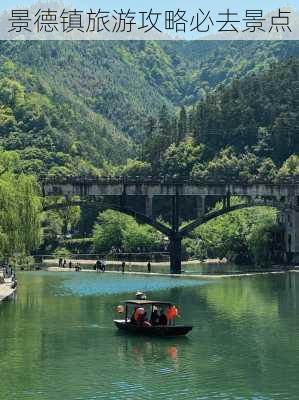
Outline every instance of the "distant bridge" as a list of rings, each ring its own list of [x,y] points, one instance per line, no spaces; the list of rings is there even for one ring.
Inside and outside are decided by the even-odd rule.
[[[214,218],[239,209],[258,206],[271,206],[280,210],[279,220],[285,229],[285,249],[288,256],[292,255],[293,261],[299,254],[299,180],[289,179],[274,183],[257,180],[246,182],[239,179],[216,178],[212,180],[157,178],[150,177],[146,178],[113,177],[95,178],[76,177],[76,178],[52,178],[41,181],[44,196],[63,196],[65,201],[45,206],[45,210],[76,205],[86,206],[102,204],[106,208],[114,209],[132,216],[138,221],[149,224],[167,236],[170,242],[170,255],[171,273],[181,273],[181,239],[190,233],[196,227]],[[153,210],[154,200],[162,197],[168,199],[171,213],[171,227],[160,222],[155,216]],[[196,214],[193,221],[182,227],[180,225],[180,218],[183,207],[181,198],[192,198],[193,210]],[[215,211],[208,211],[208,202],[212,199],[222,200],[222,208]],[[245,202],[231,205],[231,196],[243,197]],[[138,201],[132,206],[129,200],[134,198]],[[78,196],[81,200],[74,200],[74,196]],[[103,199],[109,201],[103,203]]]

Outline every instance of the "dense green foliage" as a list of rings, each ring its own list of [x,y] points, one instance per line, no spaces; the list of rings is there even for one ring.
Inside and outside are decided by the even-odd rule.
[[[18,163],[18,155],[14,152],[6,152],[0,151],[0,247],[0,258],[7,259],[12,256],[28,255],[32,251],[38,248],[41,242],[41,227],[40,223],[41,213],[41,201],[39,195],[39,190],[35,177],[22,174],[15,174],[12,167]]]
[[[294,176],[298,176],[299,174],[299,155],[296,154],[291,156],[284,162],[282,166],[278,172],[278,176],[281,177]]]
[[[249,180],[256,178],[265,180],[282,179],[299,173],[298,102],[299,47],[297,42],[193,42],[0,42],[0,145],[4,150],[15,150],[20,160],[14,167],[18,173],[57,176],[90,175],[94,176],[123,174],[130,176],[165,175],[179,177],[191,176],[198,179],[225,177]],[[257,211],[261,222],[254,231],[250,212],[242,212],[223,217],[198,229],[186,242],[189,254],[237,258],[260,263],[272,259],[270,242],[276,228],[269,211]],[[136,223],[132,218],[110,211],[100,214],[93,231],[95,251],[108,252],[112,247],[130,251],[157,249],[164,240],[153,229]],[[44,236],[47,244],[56,242],[70,232],[82,237],[90,236],[96,213],[73,208],[69,210],[52,211],[43,216]],[[18,188],[20,193],[28,191],[27,196],[34,198],[34,178],[5,173],[0,178],[7,179],[13,187],[3,194],[3,204],[12,202],[7,196]],[[13,244],[12,252],[28,252],[36,247],[39,221],[27,233],[30,243]],[[3,250],[8,242],[8,225],[0,231]],[[4,227],[12,217],[8,211],[2,222]],[[36,216],[27,214],[25,224],[29,230],[28,221]]]
[[[199,127],[191,115],[187,119],[187,110],[182,108],[179,117],[173,121],[173,115],[177,106],[192,105],[201,98],[209,97],[208,93],[219,84],[225,85],[237,77],[249,77],[252,72],[258,73],[266,68],[270,62],[298,55],[297,42],[196,42],[147,42],[143,41],[97,42],[28,42],[0,42],[0,143],[4,148],[16,150],[21,154],[23,171],[55,175],[86,175],[109,174],[118,172],[113,165],[126,163],[127,158],[140,157],[156,165],[155,158],[163,158],[164,152],[172,143],[179,144],[192,130],[196,141],[205,142],[196,132]],[[158,135],[152,123],[145,127],[149,115],[154,120],[159,119]],[[151,134],[158,143],[153,149]],[[154,174],[161,170],[154,168]],[[278,93],[278,87],[272,94]]]
[[[97,221],[94,227],[93,236],[94,241],[93,245],[96,252],[100,253],[119,250],[127,252],[144,252],[161,250],[163,243],[163,236],[151,227],[147,225],[140,225],[131,217],[115,211],[108,210],[99,214]]]
[[[228,87],[222,87],[210,94],[191,112],[192,126],[192,133],[196,142],[205,144],[206,157],[209,157],[227,146],[233,146],[237,153],[248,151],[253,152],[259,156],[272,158],[274,162],[279,164],[292,154],[299,151],[298,134],[298,120],[299,116],[298,107],[298,95],[299,63],[296,59],[277,64],[271,65],[265,73],[253,75],[246,79],[236,80]]]
[[[100,173],[94,166],[105,168],[105,160],[109,157],[113,158],[115,142],[120,147],[126,143],[123,150],[126,152],[127,141],[123,138],[99,115],[90,111],[84,104],[79,104],[77,99],[60,95],[51,88],[48,82],[41,77],[33,74],[30,70],[17,68],[11,61],[3,60],[0,64],[0,145],[9,150],[13,149],[19,153],[22,159],[20,167],[27,173],[55,175],[96,175]]]
[[[186,250],[192,257],[207,258],[225,258],[236,263],[249,265],[253,263],[265,266],[274,261],[276,255],[274,246],[277,245],[272,234],[279,229],[276,222],[276,210],[269,208],[257,207],[253,209],[246,209],[226,214],[196,228],[191,234],[189,238],[184,239],[183,243]],[[234,202],[240,202],[237,198]]]
[[[150,120],[147,127],[148,131],[144,144],[143,156],[145,161],[152,163],[152,170],[165,174],[187,176],[191,175],[197,178],[215,177],[219,176],[228,177],[271,179],[286,176],[287,166],[280,172],[279,169],[287,158],[299,152],[298,129],[299,112],[298,93],[299,63],[297,59],[291,59],[286,61],[271,65],[263,72],[259,74],[252,74],[241,80],[235,80],[228,86],[223,85],[216,90],[211,92],[201,101],[186,113],[184,109],[174,118],[169,117],[166,110],[162,110],[159,117],[156,121]],[[291,173],[294,174],[294,160],[289,162]]]

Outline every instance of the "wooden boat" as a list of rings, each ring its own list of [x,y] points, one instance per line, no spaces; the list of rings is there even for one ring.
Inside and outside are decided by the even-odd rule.
[[[167,307],[171,307],[173,303],[160,301],[136,300],[129,300],[124,302],[125,306],[125,319],[118,319],[114,320],[115,325],[121,330],[126,331],[130,333],[141,335],[156,336],[162,336],[167,337],[180,336],[185,335],[192,330],[193,326],[189,325],[162,325],[142,326],[132,323],[131,322],[128,316],[129,310],[129,306],[139,307],[150,306],[152,312],[154,306]]]

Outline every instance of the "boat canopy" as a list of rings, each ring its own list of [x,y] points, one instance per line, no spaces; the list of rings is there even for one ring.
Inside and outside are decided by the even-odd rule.
[[[135,299],[137,300],[128,300],[121,302],[127,304],[141,305],[139,306],[150,305],[166,305],[170,306],[174,303],[170,302],[164,301],[157,301],[143,300],[139,300]]]

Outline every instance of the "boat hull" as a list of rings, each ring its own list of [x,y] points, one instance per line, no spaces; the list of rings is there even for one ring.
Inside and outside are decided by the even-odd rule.
[[[167,326],[150,326],[144,327],[129,323],[124,320],[114,320],[115,325],[121,330],[125,331],[129,333],[140,335],[153,336],[172,337],[177,336],[181,336],[185,335],[192,330],[192,326],[183,325]]]

